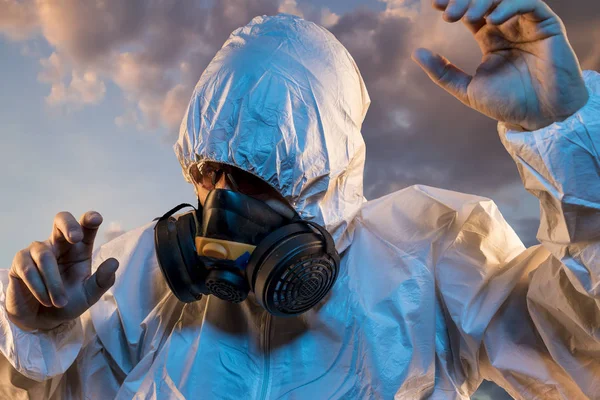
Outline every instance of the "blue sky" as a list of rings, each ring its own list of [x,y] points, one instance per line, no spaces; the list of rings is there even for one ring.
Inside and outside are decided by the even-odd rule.
[[[94,9],[99,3],[70,0],[66,2],[49,1],[45,9],[37,9],[35,2],[10,0],[2,3],[7,12],[0,20],[0,96],[1,214],[4,228],[1,234],[0,265],[8,269],[14,253],[34,240],[44,240],[49,235],[55,213],[66,210],[78,217],[89,208],[101,212],[106,220],[97,240],[98,245],[111,237],[108,227],[116,233],[142,225],[180,202],[194,202],[193,190],[184,180],[171,147],[176,138],[179,121],[193,85],[212,56],[234,28],[249,21],[252,16],[280,11],[292,12],[326,25],[348,48],[360,67],[373,101],[362,131],[368,146],[365,191],[368,200],[417,183],[492,197],[526,244],[534,244],[539,210],[536,199],[524,191],[514,165],[499,142],[494,122],[464,107],[430,82],[408,59],[413,47],[424,46],[437,50],[472,73],[481,54],[463,26],[444,23],[425,0],[348,1],[230,0],[221,2],[197,1],[202,6],[192,12],[183,7],[155,10],[140,0],[128,2],[106,1],[102,10]],[[550,1],[564,12],[565,24],[580,58],[589,67],[597,69],[599,54],[597,24],[585,24],[596,2],[578,9]],[[385,13],[396,15],[382,22]],[[88,6],[96,11],[92,19]]]
[[[45,240],[49,235],[55,214],[60,211],[70,211],[77,218],[88,209],[98,210],[105,218],[96,243],[101,244],[112,236],[108,231],[128,230],[144,224],[180,202],[195,202],[194,191],[183,179],[179,165],[172,150],[174,140],[173,127],[153,127],[117,126],[114,119],[124,114],[127,103],[122,89],[109,79],[104,80],[106,92],[102,100],[96,104],[74,107],[48,104],[52,84],[40,80],[39,75],[44,69],[43,62],[57,50],[57,45],[49,43],[44,33],[36,33],[26,38],[16,38],[0,28],[0,86],[2,90],[0,94],[0,158],[1,162],[0,185],[3,194],[0,203],[0,215],[6,228],[0,232],[0,267],[9,268],[14,254],[34,240]],[[349,8],[364,2],[355,0],[347,2],[332,2],[332,9],[343,13],[342,3]],[[380,4],[372,2],[372,9],[382,8]]]
[[[42,240],[48,237],[55,214],[62,210],[71,211],[77,218],[88,209],[95,209],[102,213],[105,219],[104,228],[112,222],[126,229],[133,228],[150,220],[176,203],[195,200],[190,186],[183,180],[180,168],[162,129],[147,132],[117,127],[113,119],[120,114],[123,101],[116,86],[108,86],[106,97],[100,104],[70,113],[47,106],[45,98],[48,94],[48,85],[41,84],[35,79],[40,69],[38,58],[21,55],[22,44],[1,40],[0,45],[0,57],[3,61],[0,82],[3,92],[0,98],[1,140],[0,153],[3,171],[0,175],[0,185],[3,189],[1,217],[6,227],[0,234],[3,245],[0,251],[0,258],[5,267],[9,267],[13,254],[34,240]],[[52,51],[47,46],[40,42],[42,57]],[[97,240],[101,243],[104,237],[103,230]]]

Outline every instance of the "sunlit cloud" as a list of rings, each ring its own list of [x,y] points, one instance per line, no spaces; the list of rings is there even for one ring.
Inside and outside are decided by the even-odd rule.
[[[105,243],[110,241],[118,237],[124,233],[125,233],[125,231],[122,226],[120,222],[115,221],[111,221],[105,230],[104,233],[104,241]]]
[[[296,0],[283,0],[279,6],[278,8],[278,12],[282,13],[286,13],[296,15],[300,17],[304,17],[304,15],[303,11],[298,8],[298,4]]]
[[[49,56],[40,58],[39,81],[50,88],[46,99],[47,105],[75,110],[96,105],[104,100],[107,84],[115,84],[124,100],[122,113],[112,117],[118,128],[142,130],[165,128],[171,141],[176,134],[193,88],[203,70],[234,29],[247,23],[255,16],[288,12],[326,26],[349,50],[363,74],[372,102],[363,126],[368,160],[365,178],[366,198],[374,198],[416,183],[490,196],[498,194],[497,187],[511,188],[521,184],[513,162],[499,142],[495,122],[469,109],[436,86],[409,58],[416,47],[427,47],[446,56],[465,71],[472,73],[480,62],[481,53],[470,33],[461,23],[449,24],[431,6],[430,0],[380,0],[384,7],[377,10],[361,7],[341,13],[332,12],[328,2],[319,5],[298,0],[241,0],[158,2],[109,0],[55,0],[35,1],[0,0],[5,12],[0,17],[0,32],[12,40],[22,40],[25,54],[36,54],[33,38],[45,40],[54,50]],[[565,21],[571,42],[577,51],[584,69],[600,68],[600,30],[592,19],[600,10],[600,3],[592,1],[582,2],[579,7],[587,8],[585,14],[564,2],[547,1]],[[515,218],[531,218],[522,212],[514,211]],[[508,190],[502,195],[510,197],[512,192]],[[514,201],[523,201],[513,193]]]
[[[115,123],[121,126],[130,123],[141,129],[153,129],[164,127],[175,134],[195,83],[202,71],[233,29],[245,24],[256,15],[277,13],[278,3],[274,0],[249,0],[158,2],[107,0],[100,2],[89,0],[62,0],[26,1],[2,0],[3,12],[0,16],[0,32],[14,40],[25,40],[38,33],[55,49],[50,57],[40,59],[41,70],[38,80],[51,86],[46,102],[53,107],[67,105],[72,110],[99,103],[103,99],[108,81],[115,83],[121,90],[128,108],[122,115],[115,117]],[[328,14],[329,22],[333,21],[333,16]],[[23,48],[30,53],[26,42]]]
[[[38,18],[36,6],[34,1],[4,0],[0,0],[0,33],[3,33],[12,40],[23,40],[27,39],[33,35],[38,27]]]

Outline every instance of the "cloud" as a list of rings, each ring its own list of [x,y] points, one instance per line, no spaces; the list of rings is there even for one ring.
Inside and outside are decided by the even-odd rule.
[[[468,108],[431,82],[424,72],[410,60],[411,51],[419,47],[426,47],[445,56],[469,73],[473,73],[481,59],[481,52],[470,32],[461,23],[449,24],[442,20],[440,12],[432,9],[430,1],[387,0],[384,12],[365,9],[357,9],[341,15],[337,23],[329,28],[349,50],[361,70],[371,97],[372,103],[363,125],[363,132],[367,146],[367,167],[365,177],[365,197],[372,199],[413,184],[424,184],[463,192],[483,195],[496,200],[509,222],[527,245],[538,244],[535,235],[539,224],[537,199],[524,191],[514,163],[501,144],[496,131],[496,122]],[[551,5],[565,23],[571,41],[585,68],[598,69],[598,52],[600,39],[595,39],[598,20],[588,15],[600,15],[600,3],[589,1],[577,8],[558,2]]]
[[[23,40],[28,38],[36,31],[38,24],[38,19],[37,10],[34,2],[29,0],[22,1],[14,0],[0,0],[0,33],[4,34],[9,38],[13,40]]]
[[[163,126],[175,134],[193,88],[202,71],[231,32],[257,15],[277,13],[277,0],[170,1],[148,2],[141,0],[122,1],[118,0],[60,0],[26,1],[0,0],[6,4],[8,12],[0,15],[0,32],[22,40],[38,30],[54,50],[50,58],[40,60],[42,71],[37,79],[51,86],[47,101],[51,105],[68,105],[71,110],[101,101],[105,92],[105,82],[112,81],[123,91],[127,107],[123,115],[115,118],[115,123],[123,126],[131,122],[141,129],[151,129]],[[330,23],[336,20],[332,14],[324,14]]]
[[[472,192],[483,186],[496,185],[512,181],[517,177],[514,165],[498,141],[494,122],[470,110],[432,83],[422,70],[411,61],[410,53],[419,46],[442,51],[459,65],[477,65],[481,54],[469,33],[463,26],[446,24],[425,1],[417,23],[410,18],[418,4],[414,2],[388,2],[384,13],[361,9],[342,15],[337,24],[329,28],[349,50],[361,70],[372,100],[372,104],[363,126],[367,149],[368,168],[366,172],[367,195],[375,197],[388,193],[392,189],[420,183]]]
[[[47,41],[61,52],[65,53],[78,62],[90,64],[108,56],[120,46],[134,41],[144,28],[144,23],[148,16],[148,12],[153,7],[142,0],[130,0],[126,1],[116,0],[93,1],[89,0],[45,0],[36,2],[42,32]]]
[[[38,75],[38,80],[42,82],[51,83],[57,82],[61,81],[70,68],[62,58],[54,51],[47,59],[40,59],[40,63],[42,67],[42,71]]]
[[[161,109],[161,119],[171,126],[176,126],[180,124],[182,117],[182,110],[184,110],[188,104],[189,98],[191,94],[189,89],[183,85],[179,84],[168,91]]]
[[[319,19],[320,24],[327,28],[328,28],[338,23],[339,21],[340,16],[329,9],[327,8],[322,8],[321,11],[321,15]]]
[[[326,6],[322,4],[318,6],[311,3],[303,2],[299,3],[295,0],[280,0],[278,12],[292,14],[317,23],[327,28],[329,28],[338,23],[340,17],[337,13],[333,12]]]
[[[579,53],[581,57],[580,61],[582,69],[593,70],[600,70],[600,24],[590,26],[588,25],[580,26],[579,29],[574,29],[572,36],[578,45]]]
[[[363,126],[367,149],[368,166],[365,183],[369,194],[374,197],[385,194],[388,189],[421,183],[474,193],[490,190],[495,187],[515,183],[520,184],[516,168],[497,138],[495,122],[466,107],[431,82],[424,72],[410,60],[410,53],[417,47],[427,47],[444,55],[468,72],[473,73],[481,59],[481,53],[470,33],[461,23],[449,24],[442,20],[441,13],[431,8],[430,1],[387,0],[385,12],[360,9],[344,14],[330,29],[349,50],[355,59],[365,79],[372,100],[372,104]],[[587,2],[586,12],[576,11],[561,3],[559,14],[565,21],[571,42],[583,60],[594,59],[597,42],[588,38],[595,25],[590,23],[581,26],[582,21],[592,22],[590,18],[583,16],[592,8],[600,11],[598,2]],[[590,60],[586,67],[599,67]],[[414,13],[420,9],[420,15],[415,20]]]
[[[114,121],[116,125],[120,128],[125,128],[129,126],[135,126],[137,130],[141,131],[144,127],[140,121],[139,113],[136,109],[132,108],[128,108],[125,113],[119,116],[115,117]]]
[[[126,232],[122,227],[120,223],[116,221],[112,221],[108,226],[104,232],[104,243],[106,243],[116,238]]]
[[[46,101],[49,105],[56,106],[65,105],[70,110],[75,110],[87,104],[97,104],[102,100],[106,92],[106,88],[104,83],[99,77],[97,73],[92,70],[81,71],[72,69],[68,62],[54,51],[47,59],[40,59],[42,69],[38,75],[38,81],[51,84],[51,93],[46,97]],[[70,80],[64,80],[70,74]]]
[[[113,82],[123,91],[126,106],[122,115],[115,117],[115,123],[124,128],[131,124],[141,130],[164,126],[174,137],[196,81],[216,52],[235,28],[246,24],[256,15],[272,15],[280,11],[292,13],[327,26],[349,50],[363,74],[372,102],[363,127],[367,148],[365,191],[367,198],[374,198],[413,184],[418,183],[471,193],[499,195],[497,188],[508,188],[503,196],[527,207],[505,207],[515,220],[532,217],[534,210],[515,187],[522,186],[515,166],[497,138],[495,122],[466,107],[434,84],[409,56],[416,47],[427,47],[446,56],[454,63],[472,74],[481,60],[481,53],[470,32],[460,23],[450,24],[442,20],[440,12],[432,9],[430,0],[380,0],[380,9],[361,7],[342,13],[333,13],[334,1],[317,3],[294,0],[246,0],[149,2],[141,0],[63,0],[27,1],[1,0],[8,6],[0,19],[0,31],[14,38],[24,38],[38,32],[54,47],[54,54],[41,61],[42,71],[39,80],[50,85],[49,104],[77,106],[101,102],[105,92],[105,82]],[[564,21],[571,42],[585,68],[600,69],[600,30],[597,17],[600,13],[600,1],[580,1],[577,6],[556,0],[547,1]]]
[[[304,13],[298,8],[298,5],[296,0],[283,0],[279,6],[278,8],[278,12],[282,13],[286,13],[296,15],[300,17],[304,17]]]
[[[384,14],[387,16],[415,18],[420,14],[422,4],[421,0],[379,0],[387,5]]]

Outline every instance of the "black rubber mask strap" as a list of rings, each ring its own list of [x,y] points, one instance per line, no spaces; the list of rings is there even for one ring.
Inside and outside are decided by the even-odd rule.
[[[335,254],[336,250],[334,242],[331,235],[329,233],[325,228],[314,222],[310,221],[306,221],[306,223],[313,227],[324,237],[326,244],[326,253],[331,254],[329,255]]]
[[[190,207],[196,210],[196,208],[190,204],[186,203],[182,203],[165,213],[162,217],[158,217],[153,220],[154,221],[162,221],[167,219],[177,212],[178,211],[186,207]],[[200,206],[200,201],[199,204]]]

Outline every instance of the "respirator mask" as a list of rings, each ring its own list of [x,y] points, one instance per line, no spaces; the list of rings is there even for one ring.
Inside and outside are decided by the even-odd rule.
[[[324,228],[315,223],[303,220],[295,213],[293,218],[285,217],[260,200],[239,192],[223,189],[214,189],[209,192],[203,207],[199,204],[198,209],[173,217],[175,213],[185,207],[193,207],[188,204],[181,204],[159,218],[155,226],[155,247],[160,268],[171,290],[179,300],[187,303],[200,300],[203,295],[213,295],[230,302],[239,303],[246,299],[250,291],[254,292],[257,303],[273,315],[282,316],[298,315],[310,309],[321,301],[331,289],[338,275],[340,259],[331,236]]]

